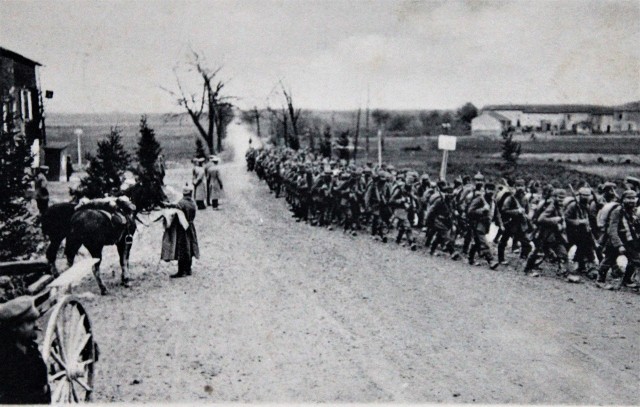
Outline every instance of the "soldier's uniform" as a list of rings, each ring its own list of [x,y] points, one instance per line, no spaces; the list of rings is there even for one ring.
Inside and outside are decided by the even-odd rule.
[[[609,269],[616,264],[616,260],[619,255],[624,255],[627,259],[627,266],[621,284],[631,288],[637,288],[637,284],[632,281],[632,277],[634,273],[640,266],[640,224],[636,210],[637,195],[635,191],[631,190],[626,190],[622,196],[622,204],[611,209],[603,234],[604,258],[598,270],[598,283],[604,283]]]
[[[498,262],[505,263],[505,250],[509,239],[513,239],[513,245],[520,245],[521,249],[520,257],[525,260],[531,250],[531,244],[527,236],[529,230],[527,217],[528,209],[528,203],[525,196],[525,185],[524,180],[516,180],[516,189],[515,193],[507,192],[498,204],[503,223],[503,232],[498,245]]]
[[[368,211],[371,215],[371,232],[372,236],[380,238],[383,242],[387,241],[384,230],[383,211],[385,210],[390,198],[390,192],[386,182],[388,175],[385,171],[381,171],[374,179],[365,193],[365,203]]]
[[[469,249],[469,264],[475,264],[475,257],[476,253],[487,261],[492,269],[498,268],[499,263],[493,261],[493,257],[487,241],[486,236],[489,231],[491,221],[495,212],[495,205],[492,209],[492,203],[487,201],[487,198],[482,190],[482,183],[477,182],[477,188],[472,199],[469,204],[467,214],[472,241],[472,245]]]
[[[587,264],[595,262],[596,256],[595,257],[596,244],[595,239],[592,233],[591,225],[592,223],[589,218],[589,201],[591,198],[591,189],[584,187],[578,191],[577,202],[574,198],[564,207],[564,213],[567,229],[567,237],[569,246],[576,245],[576,251],[574,257],[574,261],[578,263],[578,267],[576,271],[580,273],[586,272]]]
[[[444,186],[429,209],[425,217],[425,221],[435,232],[435,237],[430,246],[430,254],[433,255],[438,246],[442,245],[444,251],[448,253],[456,260],[459,258],[459,254],[455,252],[453,233],[454,221],[454,215],[451,206],[451,194],[453,190],[451,186]]]
[[[536,241],[536,247],[528,256],[524,271],[528,272],[532,270],[536,264],[537,258],[540,253],[544,252],[548,257],[552,256],[558,262],[559,274],[564,265],[564,273],[568,274],[571,272],[569,264],[566,246],[567,242],[564,235],[566,226],[565,223],[562,203],[567,193],[561,189],[556,189],[553,193],[553,197],[549,201],[541,212],[538,221],[538,235]]]
[[[409,216],[413,198],[412,198],[409,185],[399,182],[392,194],[389,202],[390,206],[393,210],[393,215],[395,226],[397,229],[396,243],[400,244],[403,235],[406,235],[407,240],[411,247],[411,250],[416,250],[416,246],[412,234],[412,230],[411,221]]]

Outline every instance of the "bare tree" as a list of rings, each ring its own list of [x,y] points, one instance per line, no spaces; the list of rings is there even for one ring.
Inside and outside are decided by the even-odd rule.
[[[192,51],[192,61],[188,64],[191,72],[196,71],[201,88],[198,92],[189,92],[184,85],[176,67],[174,71],[178,92],[162,88],[177,99],[177,104],[185,109],[198,131],[198,137],[204,141],[210,153],[221,150],[221,139],[225,133],[226,125],[230,121],[229,114],[233,115],[231,104],[226,101],[231,98],[222,94],[225,82],[217,78],[221,66],[211,70],[197,52]],[[214,142],[216,134],[218,136],[217,147]]]
[[[287,111],[291,125],[293,134],[289,144],[293,149],[298,150],[300,145],[299,139],[298,122],[301,113],[301,109],[295,109],[294,106],[291,91],[287,91],[282,83],[281,84],[282,91],[285,98]]]

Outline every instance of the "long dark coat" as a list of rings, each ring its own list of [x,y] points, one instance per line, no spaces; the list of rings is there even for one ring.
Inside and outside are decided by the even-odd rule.
[[[184,197],[177,203],[177,208],[183,211],[190,226],[185,230],[179,224],[177,228],[177,236],[176,253],[179,259],[183,257],[194,257],[199,258],[199,248],[194,221],[197,209],[195,202],[191,197]]]

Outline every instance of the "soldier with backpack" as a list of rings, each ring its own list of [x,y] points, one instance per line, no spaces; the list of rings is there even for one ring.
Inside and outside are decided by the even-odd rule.
[[[628,189],[622,195],[622,204],[615,203],[609,206],[605,205],[601,211],[608,211],[605,215],[605,221],[601,243],[604,248],[604,258],[599,267],[597,283],[602,287],[605,282],[609,269],[615,265],[618,256],[624,255],[627,259],[627,265],[620,285],[630,288],[638,288],[637,284],[632,281],[632,277],[636,269],[640,268],[640,230],[638,216],[636,211],[637,199],[637,195],[635,191]]]
[[[506,185],[503,194],[497,199],[497,205],[504,225],[503,232],[498,245],[498,261],[502,264],[506,264],[505,259],[505,250],[509,239],[513,239],[513,245],[521,245],[520,259],[526,259],[532,248],[531,243],[527,235],[529,231],[529,224],[527,214],[529,210],[526,198],[525,181],[522,179],[517,179],[515,186],[515,191],[511,192]]]
[[[537,220],[538,224],[538,230],[536,238],[536,246],[533,252],[529,254],[524,270],[525,273],[532,271],[536,264],[537,258],[540,253],[544,252],[547,257],[552,256],[558,263],[558,274],[567,275],[571,273],[566,246],[567,244],[565,233],[566,226],[563,209],[563,203],[566,196],[566,190],[558,188],[554,190],[551,199],[545,200]]]

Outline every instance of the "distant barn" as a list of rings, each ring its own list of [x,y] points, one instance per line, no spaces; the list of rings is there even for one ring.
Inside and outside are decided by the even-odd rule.
[[[499,121],[503,127],[505,123],[501,118],[506,118],[508,122],[507,127],[517,130],[581,134],[595,134],[615,132],[629,132],[636,133],[640,131],[640,101],[618,106],[580,105],[490,105],[483,108],[481,113],[472,123],[472,134],[479,135],[493,131],[497,131]]]

